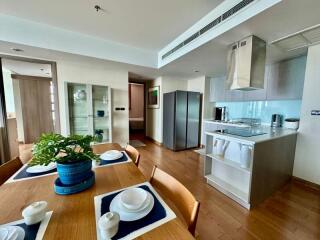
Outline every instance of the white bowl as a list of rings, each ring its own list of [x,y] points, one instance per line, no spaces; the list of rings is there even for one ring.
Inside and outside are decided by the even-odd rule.
[[[122,192],[120,196],[121,203],[128,209],[131,210],[135,210],[140,208],[144,204],[146,200],[148,195],[146,191],[140,188],[131,188]]]

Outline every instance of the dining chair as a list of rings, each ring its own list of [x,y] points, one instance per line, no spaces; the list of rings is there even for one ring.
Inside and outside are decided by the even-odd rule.
[[[156,166],[154,167],[151,174],[150,183],[168,197],[178,209],[182,215],[187,224],[189,232],[195,237],[195,231],[199,210],[200,206],[200,202],[198,202],[190,191],[182,184],[176,179]]]
[[[22,163],[25,164],[29,162],[32,158],[33,153],[32,155],[33,144],[25,144],[19,147],[20,156],[19,156]]]
[[[133,161],[137,167],[138,167],[140,159],[140,154],[138,150],[132,146],[128,144],[127,143],[127,147],[126,145],[125,151]]]
[[[1,185],[8,179],[23,166],[23,165],[19,157],[16,158],[7,162],[0,166],[0,185]]]

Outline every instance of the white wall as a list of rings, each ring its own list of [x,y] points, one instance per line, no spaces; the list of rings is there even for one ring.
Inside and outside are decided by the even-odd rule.
[[[311,116],[311,110],[320,110],[320,60],[320,45],[309,47],[308,53],[304,87],[302,101],[299,133],[298,136],[296,151],[294,168],[293,175],[314,183],[320,184],[320,162],[319,158],[320,154],[320,116]]]
[[[61,125],[61,130],[62,134],[67,134],[67,129],[66,108],[67,100],[65,96],[65,82],[72,82],[102,85],[108,86],[112,88],[113,116],[112,124],[113,130],[112,129],[113,141],[124,144],[128,142],[129,138],[128,113],[128,72],[124,70],[113,70],[108,67],[107,62],[95,60],[89,61],[91,60],[84,61],[80,55],[79,57],[79,61],[71,60],[66,61],[62,60],[58,60],[57,63],[58,87]],[[125,107],[126,111],[114,111],[114,107]]]
[[[186,91],[188,87],[188,84],[186,80],[168,76],[164,76],[156,79],[152,81],[148,82],[147,89],[152,86],[160,86],[160,107],[157,109],[147,109],[147,128],[146,135],[151,138],[160,143],[162,143],[163,139],[162,132],[163,134],[163,108],[166,106],[163,106],[163,94],[166,93],[178,90],[181,90]]]
[[[200,92],[202,95],[202,107],[201,122],[202,120],[201,127],[201,135],[202,133],[202,129],[203,129],[202,125],[204,119],[210,119],[212,118],[214,103],[210,102],[210,78],[209,78],[205,76],[201,76],[196,78],[190,79],[188,81],[188,91],[193,91]],[[202,141],[202,137],[199,144],[204,144]]]

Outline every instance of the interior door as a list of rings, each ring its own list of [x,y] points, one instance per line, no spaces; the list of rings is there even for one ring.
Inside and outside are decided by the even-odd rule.
[[[36,142],[43,133],[53,132],[53,122],[51,105],[50,90],[50,79],[42,78],[29,78],[19,79],[19,84],[21,103],[21,108],[23,119],[24,143],[32,143]]]

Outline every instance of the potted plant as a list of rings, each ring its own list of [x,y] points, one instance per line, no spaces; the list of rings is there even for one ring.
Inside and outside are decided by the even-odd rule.
[[[59,181],[64,185],[69,186],[73,186],[84,182],[93,175],[92,170],[92,160],[96,160],[97,156],[93,152],[90,143],[94,141],[94,137],[88,135],[84,136],[80,135],[76,135],[65,137],[59,134],[49,133],[51,134],[43,134],[40,138],[39,142],[35,144],[33,151],[33,158],[30,164],[33,165],[47,165],[51,162],[57,162],[57,170],[59,177]]]

